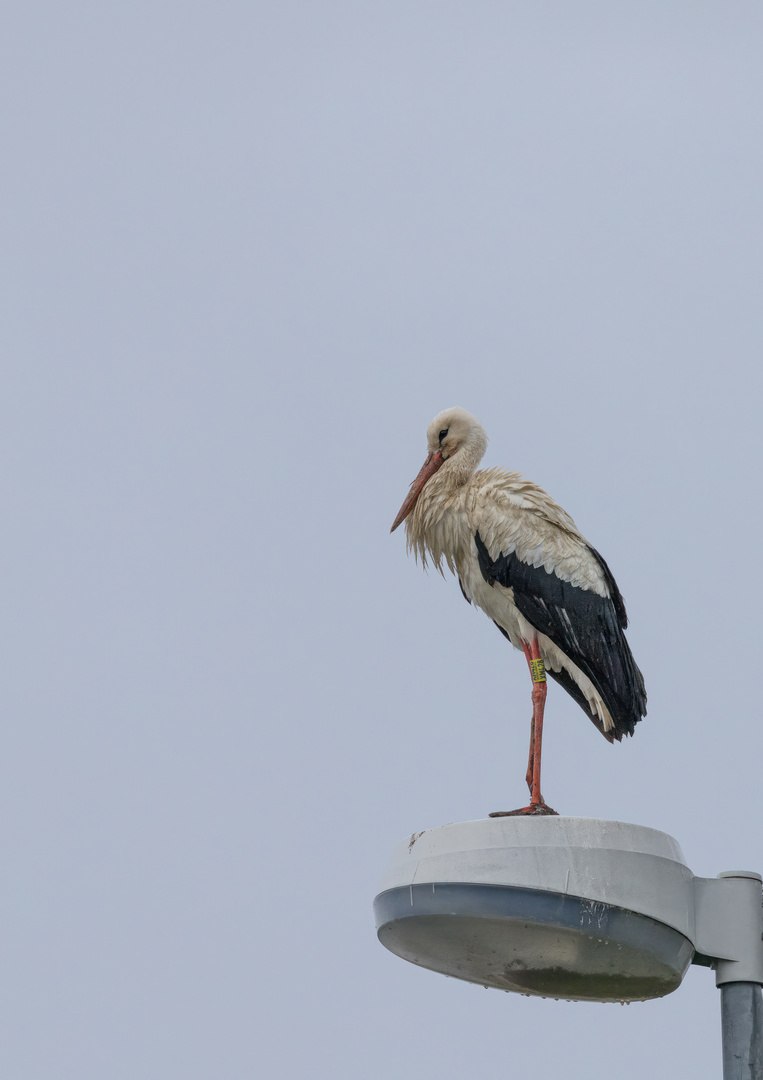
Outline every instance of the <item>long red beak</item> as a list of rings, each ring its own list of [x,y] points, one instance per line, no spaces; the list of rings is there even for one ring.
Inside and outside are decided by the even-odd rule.
[[[444,460],[440,450],[429,454],[421,470],[411,485],[409,493],[399,511],[391,528],[390,532],[394,532],[398,527],[412,511],[421,492],[427,482],[441,466]]]

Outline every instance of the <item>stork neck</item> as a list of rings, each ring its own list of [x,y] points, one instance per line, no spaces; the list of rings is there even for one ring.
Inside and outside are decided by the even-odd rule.
[[[440,490],[450,493],[467,484],[473,475],[484,454],[484,447],[480,445],[472,446],[466,443],[459,451],[445,461],[441,468],[433,479],[440,481]]]

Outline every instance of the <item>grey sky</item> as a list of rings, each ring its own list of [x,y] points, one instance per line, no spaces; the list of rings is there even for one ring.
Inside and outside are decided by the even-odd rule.
[[[763,11],[751,3],[172,3],[9,3],[0,14],[3,147],[2,287],[3,709],[0,796],[3,1072],[14,1080],[213,1080],[253,1076],[338,1079],[529,1075],[627,1079],[720,1076],[719,1001],[711,973],[695,968],[671,998],[632,1007],[555,1004],[459,984],[402,963],[376,943],[370,905],[393,844],[412,831],[519,804],[527,748],[530,688],[523,661],[461,597],[456,582],[421,573],[388,528],[425,454],[424,429],[436,412],[457,403],[479,416],[492,440],[485,462],[518,468],[548,489],[609,561],[630,608],[629,640],[647,681],[649,714],[632,741],[610,748],[569,698],[550,687],[544,748],[544,795],[562,813],[635,821],[674,834],[696,874],[761,868],[760,543]]]

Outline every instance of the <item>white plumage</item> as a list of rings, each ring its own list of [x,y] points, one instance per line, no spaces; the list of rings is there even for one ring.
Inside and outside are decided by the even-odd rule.
[[[451,408],[439,414],[427,428],[428,457],[394,523],[393,530],[406,518],[407,545],[425,565],[430,562],[441,572],[445,564],[458,576],[465,598],[485,612],[517,648],[541,658],[546,669],[574,697],[609,741],[633,733],[634,725],[645,714],[646,696],[642,677],[622,632],[627,624],[623,600],[608,566],[580,533],[571,517],[541,488],[514,472],[496,468],[476,471],[487,447],[487,437],[479,421],[461,408]]]

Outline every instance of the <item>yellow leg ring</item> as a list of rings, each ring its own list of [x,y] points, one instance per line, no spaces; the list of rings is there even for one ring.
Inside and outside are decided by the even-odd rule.
[[[542,659],[539,658],[530,660],[530,665],[532,677],[534,683],[545,683],[546,681],[545,665]]]

